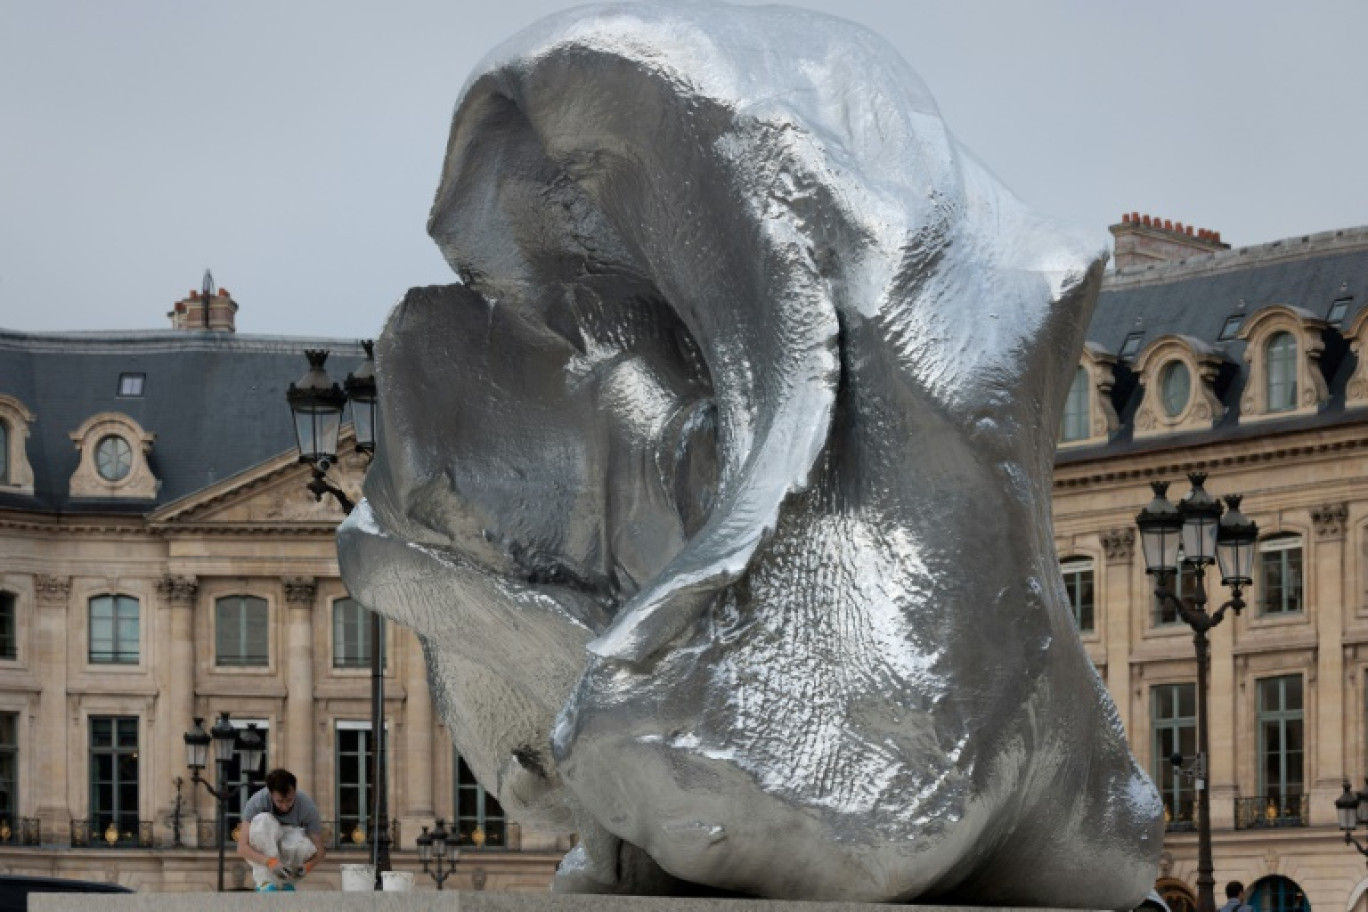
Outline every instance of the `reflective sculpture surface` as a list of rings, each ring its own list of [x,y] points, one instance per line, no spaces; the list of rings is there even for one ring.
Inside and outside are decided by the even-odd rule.
[[[700,4],[596,6],[547,19],[493,52],[470,80],[459,103],[429,228],[462,284],[412,290],[393,313],[378,346],[382,427],[365,499],[339,536],[344,578],[355,597],[419,633],[438,704],[461,753],[516,820],[582,834],[556,878],[560,890],[655,893],[726,891],[771,897],[1133,907],[1152,885],[1163,830],[1158,793],[1132,760],[1112,704],[1076,637],[1053,546],[1050,516],[1054,438],[1104,264],[1104,248],[1032,215],[954,141],[919,79],[881,39],[846,22],[792,9]]]

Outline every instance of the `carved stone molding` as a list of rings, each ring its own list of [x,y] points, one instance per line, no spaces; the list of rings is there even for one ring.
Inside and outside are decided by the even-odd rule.
[[[40,604],[55,605],[65,605],[69,597],[71,585],[71,578],[46,575],[36,575],[34,579],[35,589],[37,599]]]
[[[157,582],[157,591],[164,603],[174,606],[193,607],[198,589],[198,581],[193,577],[175,576],[167,575]]]
[[[317,588],[316,579],[309,577],[293,577],[283,579],[286,602],[301,606],[308,606],[314,603]]]
[[[1315,529],[1316,538],[1320,541],[1332,541],[1344,539],[1348,512],[1347,503],[1326,504],[1312,509],[1311,514]]]
[[[1128,563],[1133,559],[1135,547],[1135,530],[1128,527],[1103,531],[1100,536],[1105,552],[1106,560],[1110,563]]]

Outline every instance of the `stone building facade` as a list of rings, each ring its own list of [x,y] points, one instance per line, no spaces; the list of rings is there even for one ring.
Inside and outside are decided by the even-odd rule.
[[[364,811],[371,782],[364,757],[371,739],[369,613],[348,598],[338,575],[334,533],[343,513],[330,498],[318,503],[305,487],[310,469],[297,463],[285,388],[305,372],[305,348],[331,349],[330,367],[338,381],[365,356],[351,341],[238,336],[232,329],[237,305],[224,290],[212,297],[208,328],[196,292],[172,309],[173,330],[160,332],[43,334],[0,333],[0,828],[0,872],[114,880],[142,890],[213,890],[217,874],[216,803],[190,781],[183,736],[199,716],[209,725],[225,710],[239,727],[251,723],[266,738],[266,767],[289,767],[320,806],[333,854],[315,878],[320,885],[339,886],[338,864],[368,860]],[[388,796],[400,869],[418,869],[414,839],[440,816],[460,833],[464,854],[448,887],[542,890],[571,836],[521,832],[464,769],[431,705],[420,645],[409,631],[391,627],[386,635],[385,713],[389,752]],[[348,426],[332,477],[356,500],[368,460],[350,445]],[[229,849],[228,887],[245,887],[246,870]],[[232,801],[226,829],[232,829],[243,793]],[[245,778],[235,760],[229,776]]]
[[[304,490],[309,471],[295,462],[284,388],[304,371],[304,348],[329,348],[335,380],[360,363],[360,347],[336,340],[238,336],[231,329],[237,304],[222,290],[211,300],[208,330],[194,295],[177,304],[168,333],[0,334],[0,870],[111,879],[143,889],[212,889],[214,803],[189,783],[181,737],[193,718],[226,711],[266,733],[269,764],[291,767],[320,804],[336,845],[348,846],[363,778],[356,759],[370,737],[368,647],[338,577],[333,534],[341,513]],[[1154,599],[1133,523],[1154,479],[1172,481],[1175,500],[1191,471],[1205,471],[1213,494],[1238,493],[1262,532],[1248,608],[1212,631],[1210,790],[1217,880],[1243,879],[1259,912],[1368,912],[1364,859],[1343,844],[1332,807],[1345,779],[1368,775],[1368,358],[1368,229],[1350,229],[1232,250],[1215,234],[1134,216],[1113,227],[1119,257],[1095,312],[1061,429],[1055,476],[1055,540],[1084,645],[1112,694],[1137,756],[1161,786],[1171,816],[1158,884],[1177,909],[1193,901],[1196,873],[1193,782],[1175,774],[1167,755],[1195,749],[1195,667],[1190,630]],[[543,890],[571,836],[522,832],[462,770],[430,702],[417,640],[397,629],[387,643],[386,720],[392,754],[388,799],[400,833],[396,866],[415,870],[414,836],[437,816],[461,816],[466,849],[452,887]],[[344,446],[337,480],[355,496],[367,463]],[[333,861],[362,860],[364,848],[337,848]],[[111,810],[120,822],[105,845]]]
[[[1054,507],[1056,544],[1086,649],[1108,685],[1137,756],[1162,789],[1170,818],[1160,882],[1175,909],[1188,907],[1195,895],[1197,854],[1193,782],[1175,774],[1168,755],[1196,753],[1196,664],[1191,629],[1153,596],[1133,518],[1152,496],[1149,481],[1170,480],[1172,501],[1188,491],[1188,472],[1206,472],[1211,494],[1243,493],[1241,509],[1261,530],[1247,608],[1212,631],[1209,783],[1217,889],[1233,878],[1253,887],[1258,912],[1361,912],[1367,907],[1364,858],[1344,844],[1333,807],[1347,777],[1361,787],[1368,765],[1368,370],[1359,350],[1368,338],[1368,230],[1354,228],[1238,249],[1174,250],[1169,261],[1130,261],[1110,275],[1092,322],[1057,450]],[[1120,250],[1131,236],[1157,230],[1131,218],[1112,228]],[[1213,568],[1206,581],[1213,610],[1229,596]]]

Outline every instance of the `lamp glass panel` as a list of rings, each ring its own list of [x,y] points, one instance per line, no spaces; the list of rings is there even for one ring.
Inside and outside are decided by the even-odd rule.
[[[1182,533],[1183,550],[1188,560],[1201,563],[1212,563],[1216,557],[1216,541],[1219,519],[1215,517],[1192,517],[1185,520]]]
[[[1160,529],[1142,530],[1141,536],[1147,569],[1153,572],[1164,570],[1172,570],[1177,567],[1179,545],[1181,540],[1177,529]]]
[[[352,412],[357,446],[363,449],[373,448],[375,444],[375,412],[376,406],[374,401],[366,401],[353,399],[352,404]]]

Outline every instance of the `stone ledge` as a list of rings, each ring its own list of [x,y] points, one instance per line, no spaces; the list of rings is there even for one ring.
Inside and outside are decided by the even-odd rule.
[[[556,894],[423,891],[404,893],[349,893],[320,891],[289,894],[214,893],[206,894],[165,893],[157,894],[32,894],[28,899],[31,912],[181,912],[190,907],[196,912],[238,912],[243,909],[284,910],[291,912],[859,912],[888,911],[887,905],[839,902],[810,902],[697,898],[630,897]],[[971,912],[980,907],[919,905],[916,912]]]

